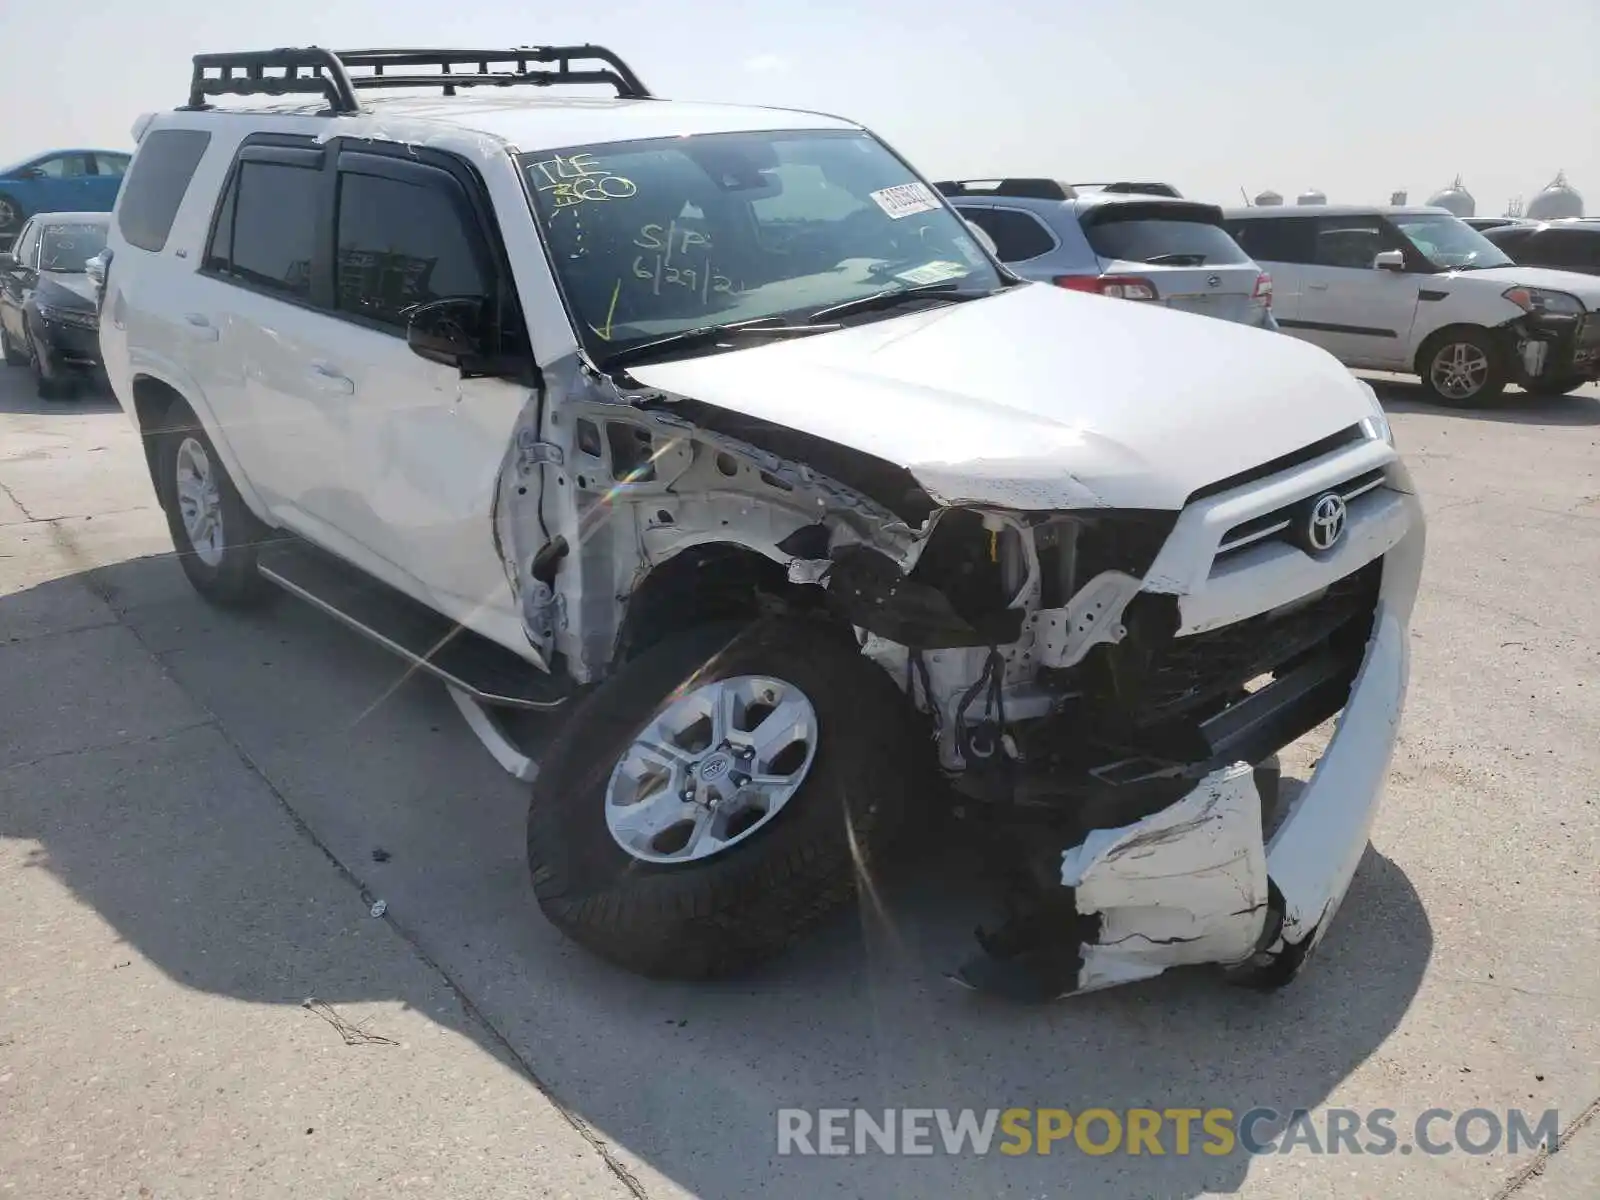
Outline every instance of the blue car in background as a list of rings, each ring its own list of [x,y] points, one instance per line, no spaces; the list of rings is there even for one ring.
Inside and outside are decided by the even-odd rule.
[[[50,150],[0,170],[0,249],[9,246],[28,217],[40,212],[110,212],[131,159],[130,153],[96,149]]]

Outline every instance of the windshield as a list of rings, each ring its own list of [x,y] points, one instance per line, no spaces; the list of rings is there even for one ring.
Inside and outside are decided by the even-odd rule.
[[[689,330],[777,316],[800,319],[819,310],[878,293],[942,282],[963,295],[985,294],[1004,282],[963,221],[882,144],[861,132],[785,131],[704,135],[573,147],[520,157],[563,292],[589,350],[602,360],[620,349]]]
[[[106,225],[84,223],[80,224],[51,224],[44,227],[41,234],[39,270],[73,273],[85,272],[87,261],[105,249],[107,232]]]
[[[1422,255],[1435,266],[1448,269],[1470,269],[1513,265],[1513,260],[1478,231],[1452,215],[1441,213],[1392,214],[1389,219]]]

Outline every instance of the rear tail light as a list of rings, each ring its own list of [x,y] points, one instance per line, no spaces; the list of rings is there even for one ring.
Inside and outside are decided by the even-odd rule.
[[[1057,286],[1074,290],[1130,300],[1151,301],[1159,298],[1155,285],[1145,278],[1111,275],[1087,276],[1064,275],[1053,277],[1052,282]]]
[[[1263,272],[1257,278],[1253,292],[1252,298],[1267,308],[1271,308],[1273,292],[1273,283],[1269,273]]]

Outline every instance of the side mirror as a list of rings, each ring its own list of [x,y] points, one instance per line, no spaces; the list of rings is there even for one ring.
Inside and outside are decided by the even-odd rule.
[[[106,279],[106,251],[87,259],[85,266],[85,274],[97,288],[103,287]]]
[[[482,301],[474,299],[444,299],[414,306],[408,313],[407,344],[414,353],[427,360],[464,369],[485,358],[484,314]]]
[[[488,326],[489,314],[482,298],[450,298],[413,306],[407,314],[407,344],[415,354],[430,361],[457,368],[464,377],[494,377],[511,379],[534,386],[539,385],[539,372],[530,356],[491,352]]]
[[[1396,272],[1404,272],[1406,268],[1406,261],[1403,251],[1396,249],[1387,249],[1379,252],[1374,258],[1373,267],[1379,270],[1386,270]]]

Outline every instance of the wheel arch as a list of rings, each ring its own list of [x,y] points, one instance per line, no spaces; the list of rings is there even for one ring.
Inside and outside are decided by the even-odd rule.
[[[133,409],[151,478],[159,497],[162,493],[157,475],[155,437],[167,424],[167,415],[177,404],[188,411],[205,431],[245,504],[258,519],[267,521],[267,509],[240,466],[227,439],[221,436],[214,415],[193,389],[186,388],[163,372],[141,367],[133,376],[131,387]]]
[[[1451,322],[1429,332],[1420,342],[1412,364],[1413,370],[1418,376],[1425,377],[1430,359],[1438,346],[1447,338],[1465,333],[1480,335],[1497,344],[1504,354],[1508,349],[1507,342],[1513,335],[1516,318],[1498,325],[1488,326],[1466,321]]]
[[[747,545],[723,540],[708,540],[690,544],[652,567],[628,594],[610,666],[612,670],[668,637],[701,625],[729,621],[751,621],[774,612],[793,612],[820,617],[828,615],[822,588],[792,583],[782,562]]]

